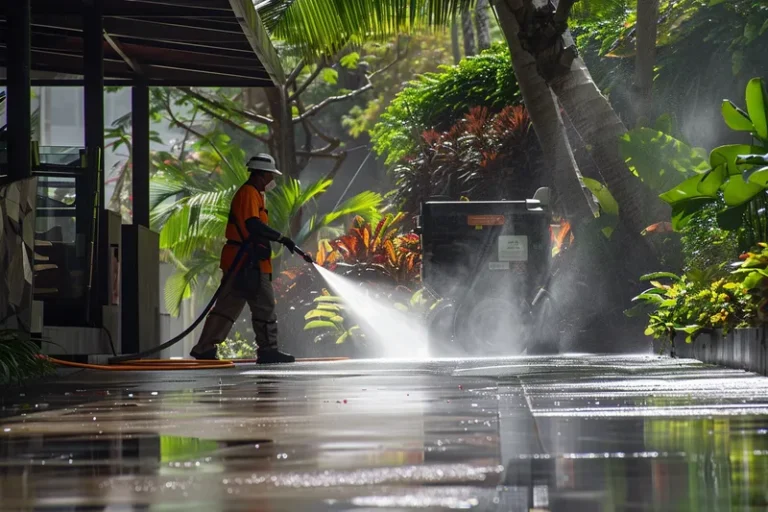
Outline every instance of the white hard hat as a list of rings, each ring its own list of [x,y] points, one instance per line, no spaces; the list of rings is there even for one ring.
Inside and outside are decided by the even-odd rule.
[[[261,153],[251,157],[247,164],[247,169],[251,172],[257,172],[259,171],[271,173],[278,175],[283,175],[276,167],[274,158],[270,155],[265,153]]]

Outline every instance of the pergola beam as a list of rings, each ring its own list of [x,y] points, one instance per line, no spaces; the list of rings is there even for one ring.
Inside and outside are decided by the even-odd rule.
[[[143,75],[144,73],[139,63],[125,53],[122,48],[120,44],[114,39],[105,31],[103,35],[104,39],[112,49],[116,53],[117,53],[124,62],[138,75]]]

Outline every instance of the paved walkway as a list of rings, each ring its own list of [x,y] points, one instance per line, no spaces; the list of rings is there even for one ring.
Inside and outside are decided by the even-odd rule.
[[[0,413],[0,510],[169,510],[200,511],[237,510],[281,511],[368,510],[596,511],[663,510],[708,511],[764,510],[768,502],[768,379],[743,372],[706,366],[694,361],[651,357],[563,356],[538,358],[431,361],[356,361],[298,364],[267,369],[244,365],[232,370],[134,373],[78,372],[44,388],[46,393],[5,396]]]

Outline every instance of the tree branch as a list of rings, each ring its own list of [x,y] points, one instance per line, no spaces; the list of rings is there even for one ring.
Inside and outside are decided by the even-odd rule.
[[[326,135],[320,132],[320,131],[314,124],[310,119],[305,119],[306,124],[317,134],[317,136],[329,144],[333,143],[339,140],[339,139]]]
[[[306,64],[304,58],[301,58],[298,64],[288,76],[284,85],[287,87],[288,86],[295,83],[295,81],[299,75]]]
[[[232,108],[222,104],[216,100],[194,90],[190,88],[180,88],[178,89],[188,94],[199,101],[212,105],[213,107],[223,111],[234,111],[239,115],[254,122],[269,125],[273,124],[274,120],[268,117],[248,111]]]
[[[292,119],[294,123],[300,122],[305,119],[314,115],[320,110],[333,103],[353,98],[373,88],[373,84],[369,81],[366,85],[349,93],[341,95],[329,97],[307,109],[305,113]]]
[[[246,128],[226,117],[211,110],[203,106],[199,106],[200,110],[231,127],[241,132],[262,142],[267,143],[267,138],[256,134],[252,132]]]
[[[289,102],[293,101],[301,95],[307,88],[317,77],[320,73],[326,66],[325,60],[318,63],[316,67],[309,76],[288,98]]]
[[[212,140],[208,136],[201,133],[183,122],[176,117],[173,112],[170,104],[167,100],[165,103],[165,109],[169,116],[171,121],[179,127],[186,130],[197,137],[206,141],[226,164],[228,167],[233,168],[230,163]]]

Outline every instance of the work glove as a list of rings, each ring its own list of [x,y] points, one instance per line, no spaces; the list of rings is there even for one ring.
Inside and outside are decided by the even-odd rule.
[[[296,243],[291,239],[287,237],[283,236],[278,240],[278,243],[280,243],[287,248],[290,252],[292,254],[295,252],[296,248]]]

